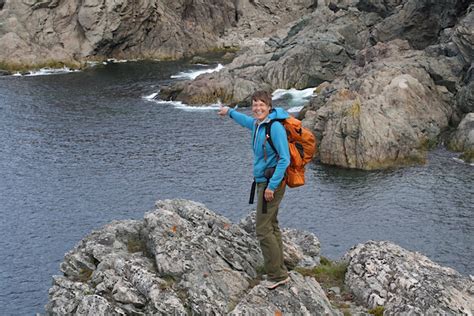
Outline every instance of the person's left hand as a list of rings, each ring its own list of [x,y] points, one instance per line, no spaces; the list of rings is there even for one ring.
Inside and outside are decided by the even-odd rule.
[[[272,201],[274,197],[274,191],[270,190],[272,189],[267,188],[266,190],[265,188],[264,197],[267,202],[268,202]]]

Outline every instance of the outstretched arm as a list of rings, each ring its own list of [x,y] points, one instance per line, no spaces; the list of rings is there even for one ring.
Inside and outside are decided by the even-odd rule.
[[[218,114],[222,116],[228,115],[235,121],[242,126],[252,130],[254,125],[255,119],[249,116],[242,113],[237,112],[235,109],[231,109],[227,106],[223,106],[219,109]]]

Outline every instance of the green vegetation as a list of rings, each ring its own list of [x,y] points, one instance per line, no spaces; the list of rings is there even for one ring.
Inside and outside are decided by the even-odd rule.
[[[420,140],[419,149],[426,151],[432,149],[433,149],[437,146],[438,142],[438,140],[436,139],[426,137]]]
[[[418,153],[418,155],[412,154],[411,156],[395,158],[391,159],[387,159],[383,161],[370,161],[366,162],[364,166],[362,166],[364,170],[369,170],[392,169],[407,166],[422,164],[426,164],[426,154],[422,153]]]
[[[378,306],[374,308],[369,310],[368,313],[377,316],[383,316],[384,311],[384,307],[382,306]]]
[[[265,269],[263,265],[260,265],[256,267],[256,270],[257,274],[259,277],[263,275],[264,273],[265,275]]]
[[[127,249],[130,253],[141,252],[145,253],[146,251],[146,245],[144,241],[138,238],[129,238],[127,241]]]
[[[59,61],[49,60],[51,61],[46,61],[39,63],[21,63],[0,61],[0,69],[5,70],[12,73],[20,72],[24,72],[32,70],[37,70],[43,68],[49,68],[56,69],[60,68],[67,67],[71,69],[80,69],[84,67],[84,65],[76,61]]]
[[[309,276],[313,277],[320,283],[323,288],[327,289],[331,287],[339,287],[342,289],[344,286],[344,280],[347,269],[348,264],[345,262],[333,262],[326,258],[321,257],[321,264],[318,266],[311,268],[312,269],[298,267],[294,270],[305,276]]]
[[[160,283],[159,287],[160,287],[161,290],[171,289],[176,282],[176,280],[173,276],[169,275],[160,276],[160,278],[164,280],[164,283]]]
[[[354,118],[358,118],[360,117],[361,107],[361,102],[358,96],[350,108],[346,110],[345,115],[347,116],[351,116]]]
[[[352,295],[344,286],[345,275],[347,271],[348,263],[343,261],[339,261],[334,262],[324,257],[320,257],[320,265],[312,268],[306,268],[298,267],[294,270],[305,276],[314,277],[325,291],[327,296],[331,302],[331,304],[342,312],[344,316],[350,316],[351,314],[350,310],[351,306],[350,303],[352,300]],[[340,295],[336,295],[329,289],[333,287],[338,287],[341,291]]]
[[[460,158],[466,162],[469,163],[473,163],[474,161],[474,150],[467,150],[461,154]]]
[[[82,268],[84,269],[80,269],[79,273],[76,279],[78,281],[85,283],[90,280],[94,271],[90,269],[86,268]]]

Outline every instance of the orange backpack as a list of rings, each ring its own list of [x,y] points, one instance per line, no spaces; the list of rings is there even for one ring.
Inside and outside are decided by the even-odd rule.
[[[288,186],[292,188],[304,185],[305,181],[304,177],[305,165],[312,160],[316,152],[316,140],[314,134],[308,129],[302,126],[302,122],[291,115],[289,118],[272,120],[266,126],[266,138],[273,150],[277,153],[273,143],[270,137],[271,133],[271,126],[275,121],[279,121],[286,130],[289,144],[290,164],[287,169],[284,181],[285,181]]]

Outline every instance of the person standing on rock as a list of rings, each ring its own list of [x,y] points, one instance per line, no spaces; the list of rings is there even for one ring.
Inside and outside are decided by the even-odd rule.
[[[254,155],[254,166],[253,171],[257,192],[256,232],[264,259],[264,267],[269,279],[263,283],[270,290],[286,283],[290,280],[284,261],[282,239],[277,217],[280,203],[284,195],[286,186],[283,180],[287,168],[290,163],[290,156],[286,131],[282,124],[277,121],[273,122],[270,136],[276,150],[275,152],[268,142],[265,127],[271,120],[289,118],[288,113],[280,108],[272,108],[271,94],[265,91],[256,91],[252,96],[252,109],[253,117],[238,112],[226,106],[221,107],[218,114],[222,116],[228,116],[242,126],[252,130],[252,143]]]

